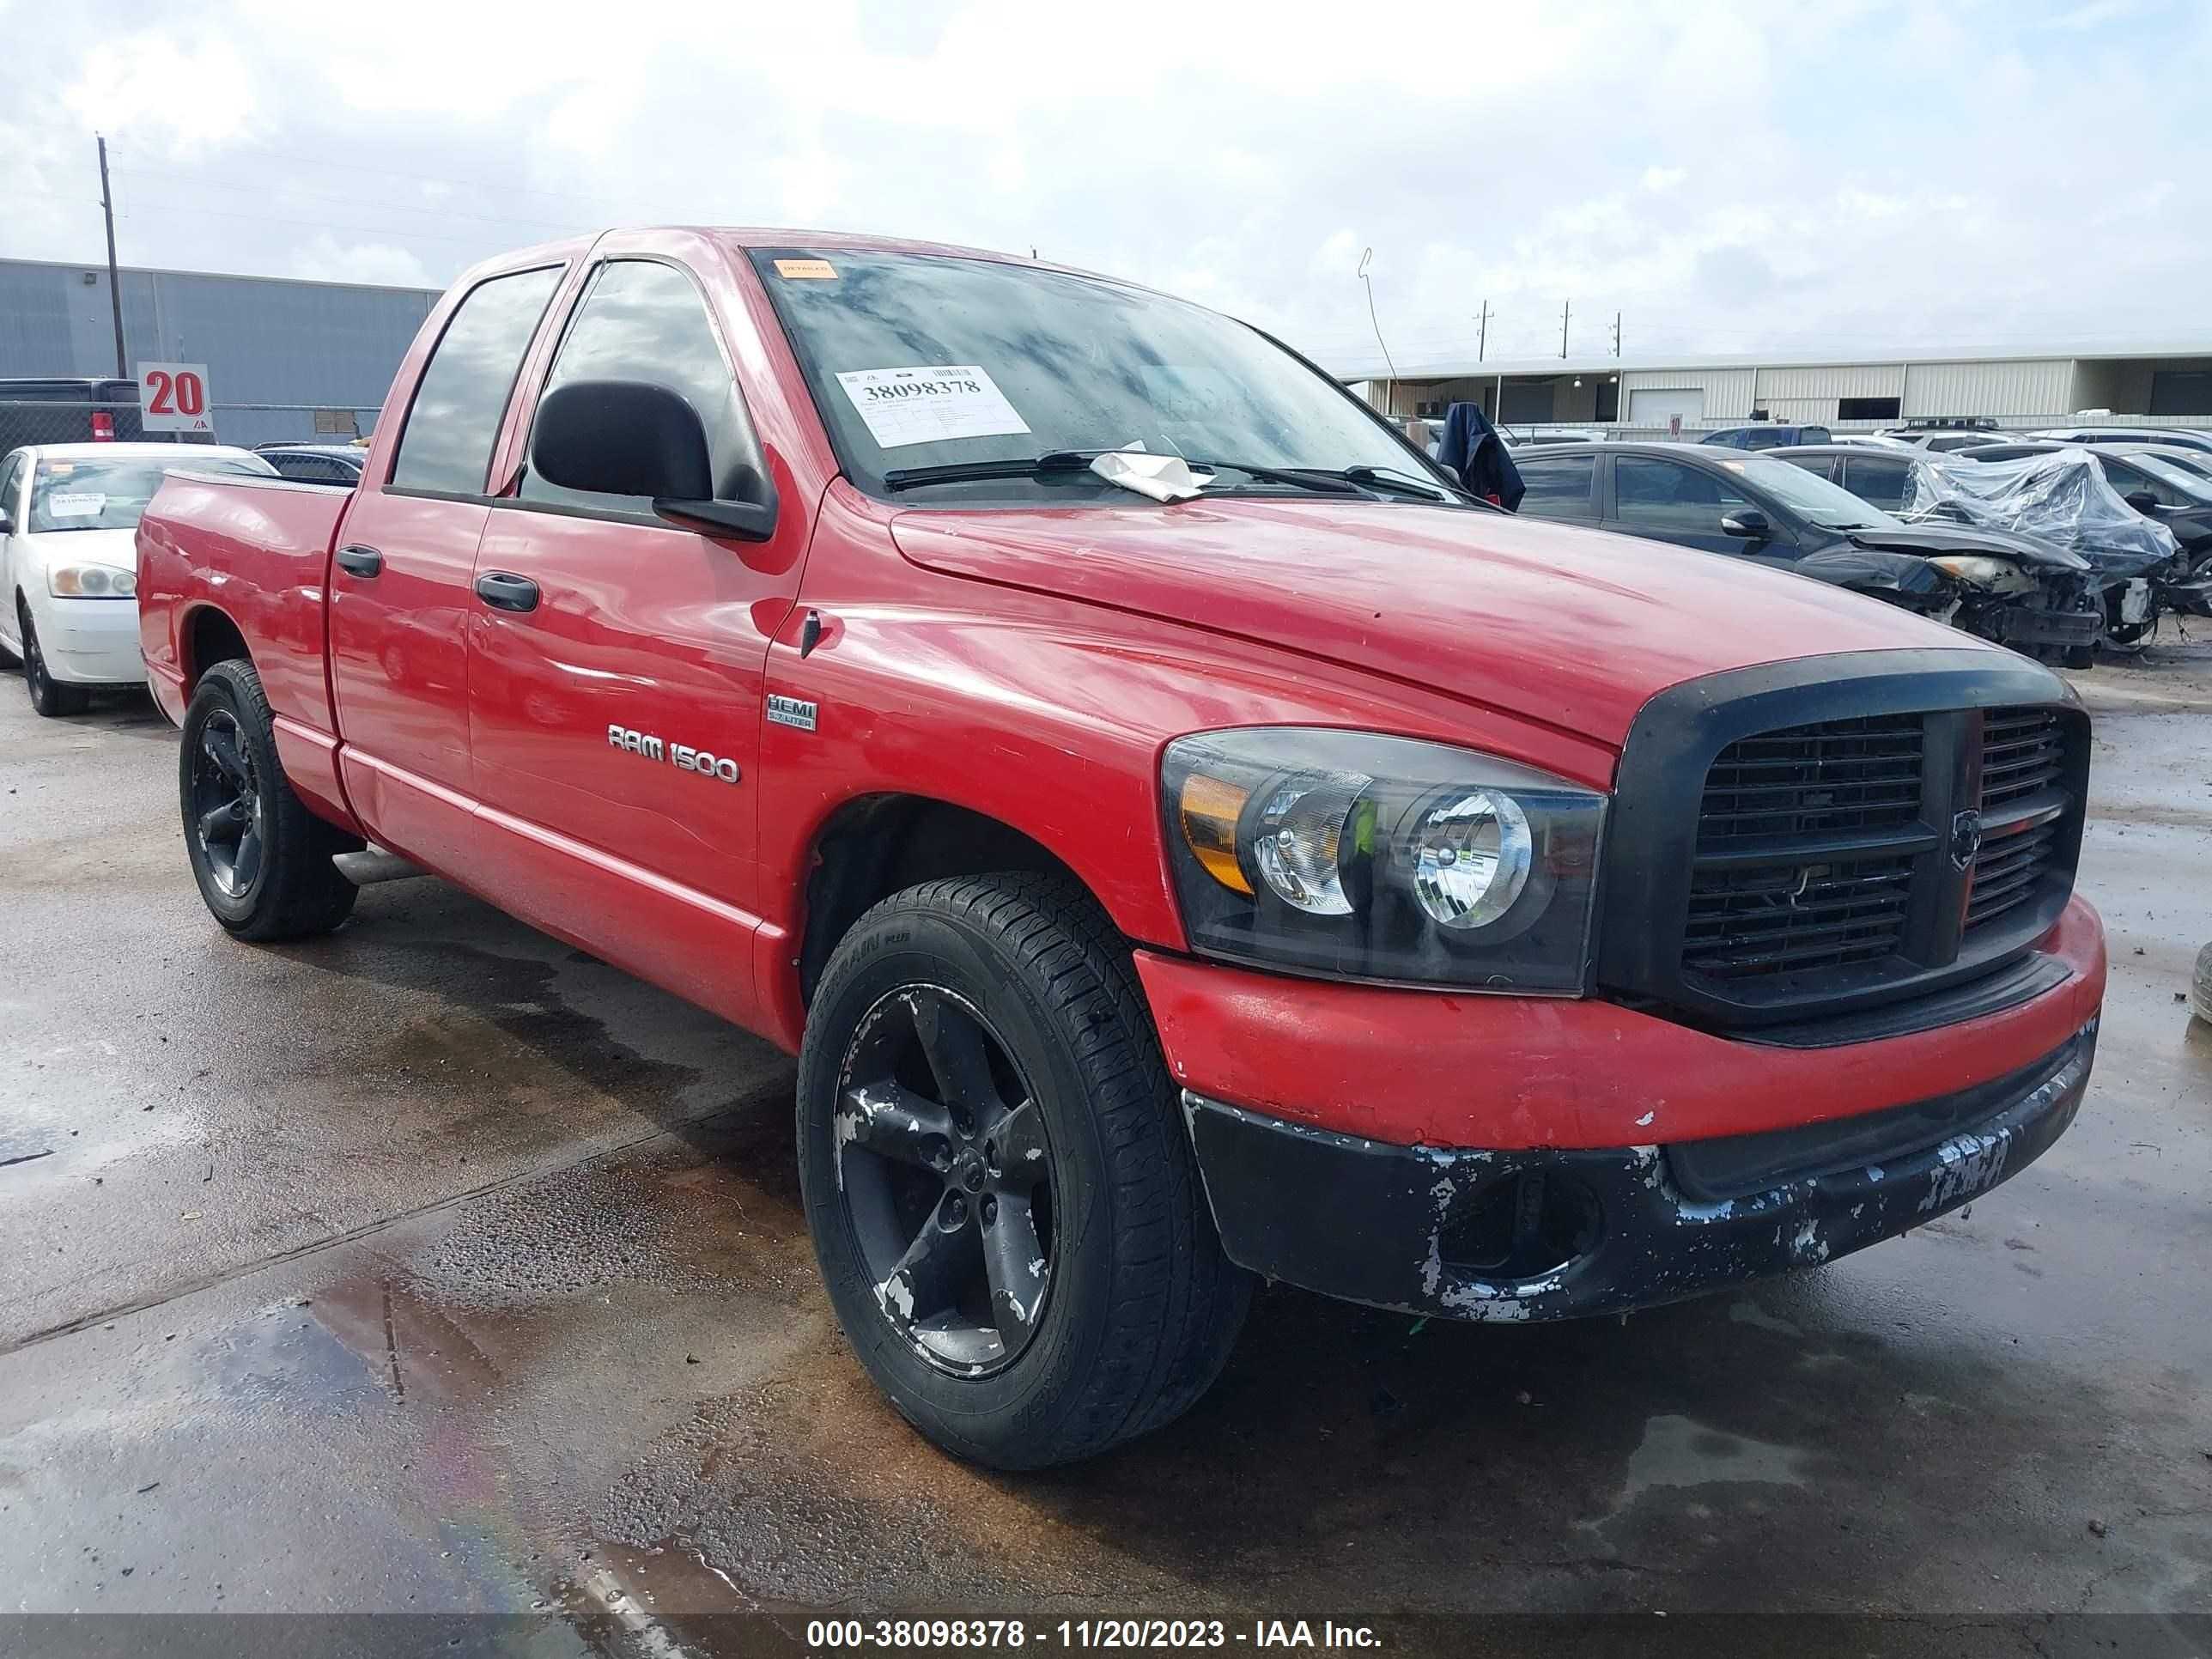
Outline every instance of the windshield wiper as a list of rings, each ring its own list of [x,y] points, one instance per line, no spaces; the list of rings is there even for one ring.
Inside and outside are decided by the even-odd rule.
[[[1226,460],[1187,459],[1187,465],[1192,468],[1218,471],[1224,470],[1237,471],[1259,481],[1283,484],[1315,492],[1357,495],[1362,493],[1358,486],[1341,474],[1318,469],[1285,469]]]
[[[895,490],[933,483],[1027,477],[1085,471],[1101,451],[1062,450],[1045,453],[1038,456],[892,469],[882,475],[884,487]]]
[[[1345,469],[1339,476],[1368,487],[1431,500],[1449,501],[1454,499],[1472,503],[1479,499],[1468,491],[1437,481],[1428,480],[1407,471],[1363,465]]]

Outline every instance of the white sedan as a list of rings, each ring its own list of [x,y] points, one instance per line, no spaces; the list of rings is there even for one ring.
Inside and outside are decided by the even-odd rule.
[[[82,711],[93,688],[144,684],[137,626],[136,530],[166,470],[181,468],[275,476],[272,465],[248,450],[223,447],[93,442],[21,447],[0,459],[0,663],[21,661],[33,708],[49,717]]]

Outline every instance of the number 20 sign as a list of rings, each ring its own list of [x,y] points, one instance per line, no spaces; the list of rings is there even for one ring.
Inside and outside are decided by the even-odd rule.
[[[212,433],[214,429],[207,389],[207,371],[204,364],[141,362],[137,367],[142,428],[147,431],[172,431]]]

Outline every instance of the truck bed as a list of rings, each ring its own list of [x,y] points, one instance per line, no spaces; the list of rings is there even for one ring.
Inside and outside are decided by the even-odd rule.
[[[178,471],[167,476],[142,518],[137,540],[140,635],[150,687],[172,719],[182,720],[187,686],[202,666],[197,654],[234,626],[246,643],[276,719],[279,752],[295,785],[319,807],[349,817],[337,792],[332,757],[337,735],[325,665],[327,571],[336,532],[352,493],[275,478]]]

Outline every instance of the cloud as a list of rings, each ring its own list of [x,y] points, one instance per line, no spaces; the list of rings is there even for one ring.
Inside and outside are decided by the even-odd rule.
[[[439,285],[417,256],[405,248],[379,242],[343,243],[337,236],[324,231],[292,252],[288,276],[320,281],[409,287],[434,287]]]
[[[113,137],[126,260],[204,267],[444,279],[490,252],[614,222],[806,223],[1007,248],[1129,276],[1243,313],[1329,362],[1375,349],[1357,258],[1372,246],[1375,309],[1400,361],[1471,349],[1486,302],[1489,357],[1556,353],[1561,308],[1610,322],[1650,354],[2009,343],[2022,337],[2174,335],[2198,328],[2212,195],[2195,105],[2173,89],[2212,82],[2212,7],[2153,8],[2081,28],[2081,0],[1943,9],[1873,0],[1781,15],[1765,1],[1657,7],[1626,0],[1430,12],[1416,32],[1341,50],[1340,9],[1297,0],[1231,0],[1127,52],[1107,49],[1087,13],[981,0],[918,9],[878,0],[822,0],[729,17],[697,0],[610,15],[596,0],[467,7],[391,0],[339,50],[274,0],[204,0],[191,25],[105,18],[100,33],[21,29],[0,146],[12,158],[0,252],[77,259],[94,251],[89,128]],[[2095,145],[2021,148],[2025,131],[2096,132]],[[2109,158],[2142,157],[2141,176],[2116,190]]]

